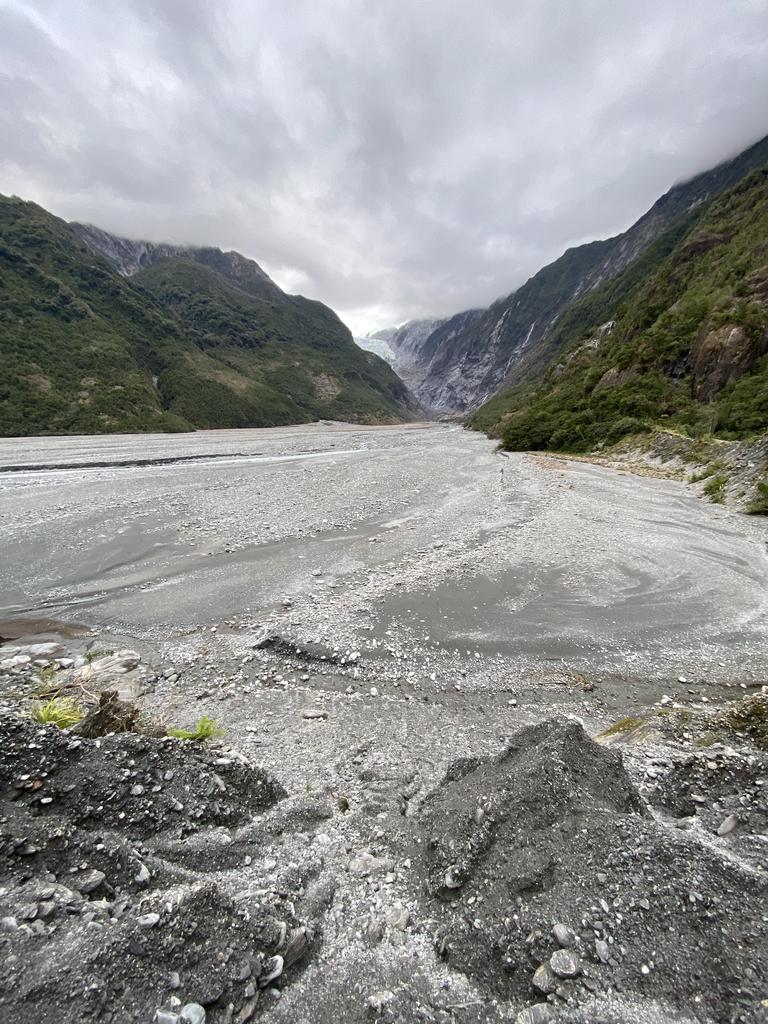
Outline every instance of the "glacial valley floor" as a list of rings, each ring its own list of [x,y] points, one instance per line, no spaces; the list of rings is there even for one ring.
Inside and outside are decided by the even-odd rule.
[[[658,720],[659,732],[624,749],[628,776],[646,800],[697,753],[694,735],[666,738],[659,710],[678,709],[693,730],[700,714],[760,691],[768,676],[768,523],[703,501],[680,482],[635,476],[582,463],[499,453],[488,439],[450,424],[374,428],[326,424],[264,430],[200,432],[189,436],[0,439],[0,636],[8,643],[59,640],[71,653],[129,649],[141,656],[141,670],[126,674],[122,692],[168,724],[187,725],[208,714],[227,731],[218,747],[237,750],[284,786],[299,816],[261,860],[244,854],[263,884],[273,871],[298,871],[296,916],[311,923],[318,947],[296,978],[258,1005],[276,1021],[513,1021],[528,1003],[547,1000],[541,1020],[758,1021],[758,1000],[766,998],[765,849],[755,836],[765,803],[756,782],[742,811],[752,822],[744,849],[715,847],[740,841],[716,830],[740,794],[738,778],[684,815],[677,804],[697,787],[664,792],[664,813],[689,818],[708,863],[699,874],[716,888],[717,863],[745,878],[722,883],[733,898],[754,890],[755,903],[733,948],[751,947],[744,990],[731,978],[726,995],[678,990],[690,962],[646,965],[664,932],[688,944],[680,918],[660,916],[648,930],[647,952],[639,940],[608,961],[586,904],[607,900],[599,916],[610,920],[628,882],[606,838],[607,867],[583,906],[563,889],[561,908],[541,904],[539,917],[566,919],[597,978],[585,987],[565,979],[556,992],[529,991],[528,966],[502,986],[484,976],[484,942],[501,949],[479,907],[492,908],[505,935],[536,893],[558,893],[540,850],[533,880],[501,895],[468,857],[466,886],[476,886],[459,920],[425,896],[436,868],[418,860],[426,845],[451,861],[438,841],[413,832],[409,823],[435,806],[434,790],[457,758],[497,757],[518,730],[553,718],[580,723],[591,737],[623,719],[628,727]],[[238,1019],[244,999],[221,995],[209,1001],[208,1022]],[[215,882],[230,892],[246,885],[248,872],[223,861]],[[634,798],[623,793],[594,797],[618,815],[632,815]],[[330,894],[302,911],[302,898],[323,883]],[[525,941],[533,961],[544,956],[539,936]],[[305,805],[323,799],[331,810],[315,819]],[[478,932],[477,963],[465,948],[473,928]],[[631,911],[615,912],[616,943]],[[558,733],[551,741],[559,752],[575,741]],[[746,744],[740,758],[760,757]],[[684,831],[668,824],[675,844]]]

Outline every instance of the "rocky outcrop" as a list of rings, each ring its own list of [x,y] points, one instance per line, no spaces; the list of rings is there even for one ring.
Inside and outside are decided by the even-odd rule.
[[[122,238],[91,225],[74,222],[69,225],[81,239],[93,250],[105,258],[122,276],[131,277],[144,268],[164,259],[181,259],[201,264],[217,272],[241,289],[257,297],[268,298],[282,297],[283,293],[256,262],[234,251],[225,252],[215,247],[189,247]]]
[[[691,350],[691,372],[694,397],[700,401],[710,401],[730,382],[755,369],[761,357],[768,352],[768,331],[758,339],[750,338],[742,325],[727,323],[717,328],[704,331],[695,342]]]

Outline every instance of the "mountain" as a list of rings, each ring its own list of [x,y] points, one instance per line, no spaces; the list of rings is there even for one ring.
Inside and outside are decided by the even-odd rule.
[[[660,198],[648,212],[622,234],[569,249],[560,258],[538,272],[519,289],[484,310],[470,310],[445,320],[422,344],[409,371],[408,383],[422,403],[438,411],[468,411],[483,405],[501,386],[512,387],[520,382],[519,366],[528,359],[523,369],[535,367],[537,361],[528,357],[546,343],[562,314],[576,300],[614,278],[674,226],[683,223],[697,208],[737,183],[746,173],[768,161],[768,136],[733,159],[682,184],[678,184]]]
[[[127,239],[115,236],[92,225],[73,222],[69,225],[89,247],[102,256],[123,276],[130,277],[162,259],[172,259],[198,263],[221,274],[232,284],[255,297],[279,301],[284,294],[256,262],[236,252],[223,252],[219,249],[210,247],[187,247]]]
[[[713,433],[724,439],[744,439],[768,429],[768,165],[746,174],[735,187],[700,203],[621,272],[572,304],[548,339],[547,364],[528,366],[528,377],[511,390],[501,392],[470,418],[469,424],[492,431],[508,449],[589,450],[658,425],[669,426],[693,437]]]
[[[0,350],[4,368],[0,383],[0,434],[84,433],[278,425],[328,418],[370,423],[395,422],[413,418],[416,406],[403,383],[383,360],[359,348],[337,316],[321,303],[283,293],[256,263],[234,252],[129,241],[85,225],[70,225],[32,203],[0,196],[0,285],[4,301],[0,313]]]

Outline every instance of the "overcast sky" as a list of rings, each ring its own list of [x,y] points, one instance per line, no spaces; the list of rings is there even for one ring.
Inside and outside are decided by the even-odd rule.
[[[768,132],[768,0],[236,0],[0,0],[0,191],[36,200],[62,217],[83,220],[132,237],[232,247],[256,259],[282,287],[324,300],[358,333],[416,316],[449,314],[505,295],[573,243],[622,231],[673,183],[734,154]]]

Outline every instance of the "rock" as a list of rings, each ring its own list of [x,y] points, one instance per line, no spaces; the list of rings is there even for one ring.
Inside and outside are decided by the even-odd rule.
[[[139,917],[137,922],[141,928],[148,928],[156,926],[160,920],[160,915],[155,912],[149,912]]]
[[[735,814],[731,814],[725,818],[718,828],[716,833],[720,836],[724,836],[734,831],[738,824],[738,818]]]
[[[410,920],[410,915],[408,910],[404,908],[396,908],[387,915],[387,921],[390,927],[399,931],[405,931]]]
[[[576,936],[573,930],[564,924],[560,923],[556,923],[553,928],[552,933],[560,948],[569,948],[574,946],[576,942]]]
[[[93,870],[79,877],[79,879],[73,880],[72,885],[77,891],[86,894],[93,892],[100,885],[105,881],[106,876],[104,872],[97,870]]]
[[[453,865],[446,870],[444,877],[444,886],[448,889],[457,889],[462,886],[463,882],[459,876],[457,866]]]
[[[180,1019],[177,1014],[169,1011],[157,1010],[154,1020],[156,1024],[179,1024]]]
[[[376,857],[365,850],[355,858],[352,859],[349,864],[349,870],[354,874],[365,876],[371,874],[394,870],[394,863],[390,860]]]
[[[178,990],[181,986],[181,981],[179,973],[174,971],[168,976],[167,983],[167,987],[172,991]]]
[[[595,953],[599,960],[604,964],[609,963],[612,955],[608,943],[599,939],[595,941]]]
[[[369,918],[365,923],[363,927],[363,938],[367,944],[372,946],[378,944],[383,938],[385,927],[383,921],[375,918]]]
[[[556,1016],[554,1010],[546,1003],[539,1003],[528,1007],[519,1013],[515,1019],[515,1024],[550,1024],[556,1020]]]
[[[95,679],[93,678],[106,679],[115,674],[125,674],[135,669],[141,661],[141,656],[136,652],[128,650],[122,650],[115,653],[94,658],[91,662],[78,671],[83,678]]]
[[[188,1003],[181,1008],[180,1015],[180,1021],[184,1024],[205,1024],[206,1016],[206,1010],[198,1003]]]
[[[577,977],[581,972],[581,966],[578,957],[571,950],[565,949],[558,949],[550,957],[550,966],[552,970],[558,977],[565,978],[570,978]]]
[[[318,709],[307,709],[302,714],[302,718],[310,720],[323,719],[327,719],[328,715],[326,711]]]
[[[148,868],[142,863],[138,872],[135,877],[136,882],[141,885],[146,885],[149,883],[151,876]]]
[[[264,988],[283,973],[284,965],[284,959],[281,955],[277,954],[265,962],[258,980],[259,987]]]
[[[388,990],[379,990],[371,995],[366,1002],[368,1006],[377,1013],[381,1013],[394,999],[394,993]]]
[[[533,987],[542,994],[547,995],[555,991],[558,983],[557,978],[548,964],[543,964],[538,967],[533,976],[532,981]]]
[[[284,950],[283,951],[284,969],[287,969],[301,959],[305,954],[309,945],[309,939],[306,927],[300,927],[292,933]]]
[[[250,978],[252,972],[251,965],[246,961],[241,961],[234,964],[231,971],[231,976],[234,981],[239,982],[243,982]]]
[[[235,1018],[236,1024],[246,1024],[253,1019],[258,1003],[258,997],[251,997],[246,1000],[237,1016]]]

